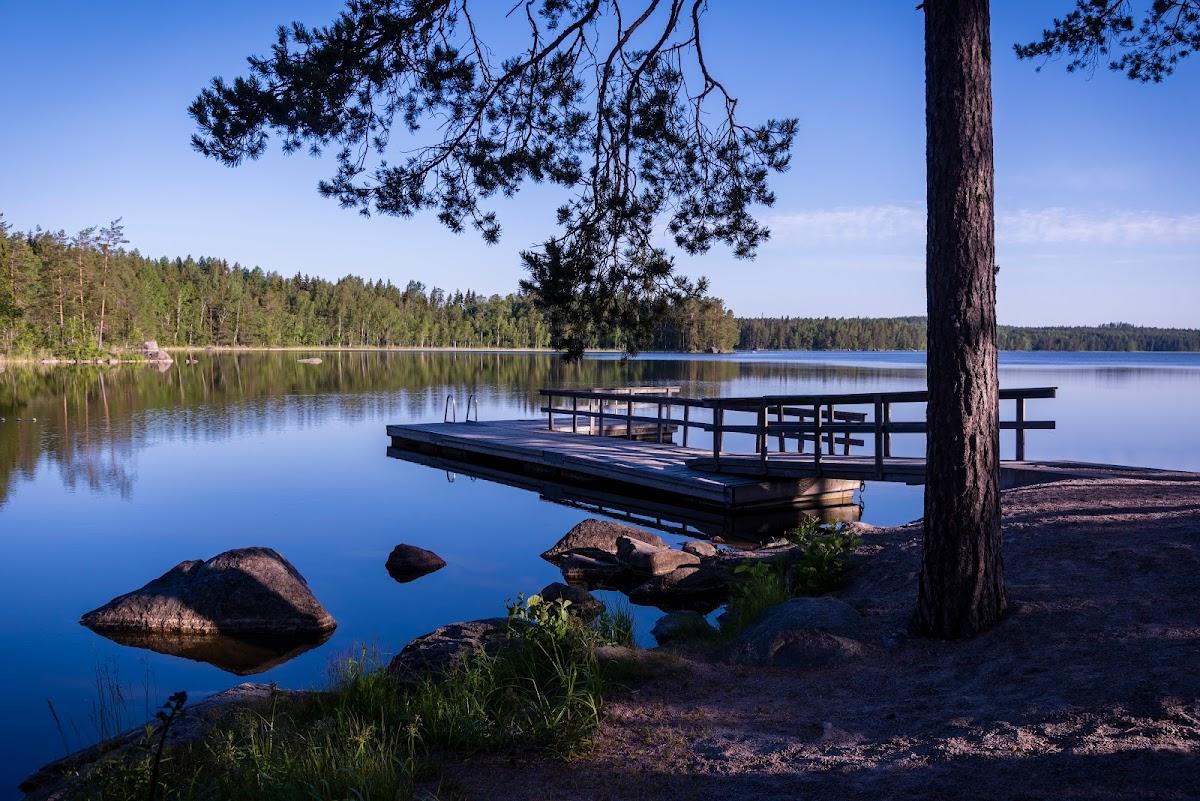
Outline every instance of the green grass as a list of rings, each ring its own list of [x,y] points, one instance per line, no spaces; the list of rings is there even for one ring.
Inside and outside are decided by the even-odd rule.
[[[840,523],[827,523],[810,516],[795,528],[786,532],[785,537],[801,549],[800,557],[788,563],[761,563],[739,566],[734,573],[739,577],[731,592],[731,598],[720,620],[720,634],[725,640],[734,637],[759,618],[769,608],[798,596],[816,596],[826,594],[843,586],[851,566],[851,556],[862,541]]]
[[[404,688],[383,671],[377,652],[364,648],[334,661],[328,690],[295,700],[282,695],[263,708],[245,710],[201,741],[167,751],[156,798],[177,801],[282,801],[286,799],[377,801],[411,798],[417,782],[434,779],[439,759],[476,752],[509,750],[526,755],[570,756],[587,746],[598,725],[604,686],[593,648],[601,644],[626,644],[632,641],[632,619],[627,609],[616,609],[589,626],[578,622],[561,603],[548,604],[535,595],[509,606],[508,639],[494,655],[477,654],[465,657],[443,674]],[[122,759],[104,763],[72,797],[100,801],[150,798],[150,774],[154,737],[149,731],[144,745]]]

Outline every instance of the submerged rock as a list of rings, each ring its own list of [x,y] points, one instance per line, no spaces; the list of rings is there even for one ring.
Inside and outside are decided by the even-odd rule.
[[[621,536],[647,543],[657,547],[666,547],[666,542],[653,533],[620,523],[589,518],[577,524],[552,547],[541,555],[548,561],[556,563],[569,551],[587,548],[615,555],[617,551],[617,541]]]
[[[406,583],[438,570],[445,566],[446,562],[434,552],[416,546],[405,544],[399,544],[391,552],[386,563],[386,568],[390,576],[399,583]]]
[[[554,582],[543,588],[539,594],[544,600],[550,602],[561,600],[569,602],[568,611],[584,621],[591,621],[605,611],[605,605],[585,588],[558,582]]]
[[[674,641],[707,637],[715,634],[716,630],[702,613],[691,610],[669,612],[657,621],[651,632],[656,641],[660,645],[664,645]]]
[[[591,588],[603,587],[608,588],[619,588],[629,586],[637,580],[630,568],[613,554],[595,548],[583,548],[565,552],[559,559],[558,564],[566,582],[585,586]]]
[[[725,571],[707,565],[680,567],[666,574],[653,577],[632,589],[629,593],[631,603],[653,606],[665,610],[692,610],[706,613],[713,610],[727,599],[729,590],[728,575]]]
[[[866,647],[852,636],[858,632],[860,617],[855,609],[842,601],[828,596],[816,598],[794,598],[767,610],[760,619],[744,630],[726,649],[726,659],[739,664],[797,667],[817,667],[865,653]]]
[[[478,652],[494,654],[507,638],[507,618],[497,618],[453,623],[440,627],[409,642],[388,665],[388,672],[401,681],[416,681],[426,674],[443,672],[470,654]]]
[[[227,551],[206,561],[192,560],[182,562],[163,575],[137,590],[119,597],[83,616],[80,622],[96,631],[168,632],[186,634],[318,634],[334,630],[336,622],[314,597],[303,577],[282,555],[270,548],[251,547]]]

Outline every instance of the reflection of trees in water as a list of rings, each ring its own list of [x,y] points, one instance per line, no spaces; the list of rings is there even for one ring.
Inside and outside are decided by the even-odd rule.
[[[695,396],[811,391],[818,388],[851,392],[919,386],[923,380],[921,368],[745,361],[717,358],[591,358],[569,365],[550,354],[458,352],[324,352],[322,365],[300,365],[297,352],[279,353],[204,353],[191,365],[181,359],[163,373],[136,364],[109,369],[88,366],[11,368],[0,378],[0,484],[0,503],[18,477],[32,481],[40,465],[55,465],[67,487],[131,495],[133,455],[150,441],[217,441],[233,436],[315,426],[332,418],[351,421],[392,416],[397,420],[440,420],[447,393],[457,395],[461,419],[468,394],[477,394],[484,409],[521,416],[537,416],[541,402],[537,390],[547,386],[580,388],[662,384],[680,385],[684,393]],[[1194,370],[1090,366],[1079,372],[1079,380],[1106,383],[1138,380],[1198,382],[1200,375]],[[1006,385],[1052,383],[1071,368],[1016,367],[1028,380],[1011,379]]]

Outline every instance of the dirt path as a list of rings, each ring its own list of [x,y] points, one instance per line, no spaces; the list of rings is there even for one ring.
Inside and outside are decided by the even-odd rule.
[[[867,532],[855,581],[841,596],[863,612],[868,655],[835,668],[788,671],[738,668],[689,660],[611,701],[594,752],[570,763],[481,760],[465,765],[449,777],[465,797],[496,799],[822,799],[1200,799],[1200,483],[1183,481],[1081,480],[1012,490],[1004,495],[1005,559],[1012,612],[999,626],[970,642],[944,643],[909,637],[905,631],[915,592],[921,530],[913,526]]]

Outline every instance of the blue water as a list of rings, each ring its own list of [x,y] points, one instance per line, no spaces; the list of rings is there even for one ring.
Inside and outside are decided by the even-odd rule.
[[[294,563],[340,625],[328,643],[249,679],[305,687],[320,683],[332,656],[361,643],[377,644],[386,657],[410,638],[448,621],[496,615],[519,592],[535,592],[559,574],[537,555],[589,513],[545,501],[523,490],[386,458],[386,423],[441,420],[446,394],[479,394],[481,419],[538,417],[538,387],[671,383],[694,395],[880,391],[923,388],[924,356],[919,353],[757,353],[709,356],[653,354],[631,362],[601,354],[572,367],[542,354],[326,353],[321,366],[298,365],[297,354],[200,354],[196,365],[178,363],[162,374],[147,368],[10,368],[0,378],[0,533],[7,548],[0,566],[0,632],[6,655],[0,666],[0,797],[15,797],[14,783],[38,765],[95,739],[95,673],[116,674],[127,696],[126,722],[137,723],[172,691],[184,688],[195,698],[243,680],[209,664],[116,644],[79,626],[78,616],[181,562],[248,545],[273,546]],[[1058,386],[1057,399],[1030,402],[1028,417],[1056,419],[1058,430],[1029,433],[1029,456],[1200,470],[1200,354],[1021,353],[1002,356],[1001,386]],[[882,525],[920,516],[921,488],[871,483],[863,495],[863,519]],[[382,565],[399,541],[432,548],[448,562],[447,568],[409,584],[394,583]],[[921,452],[918,438],[897,438],[896,453]],[[659,612],[637,608],[638,624],[645,633]],[[61,732],[49,713],[49,701],[62,719]]]

